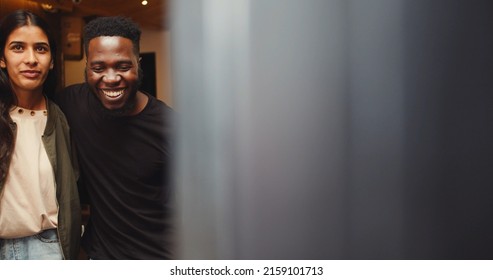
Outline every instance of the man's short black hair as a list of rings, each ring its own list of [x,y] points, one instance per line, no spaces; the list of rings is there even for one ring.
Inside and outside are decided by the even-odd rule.
[[[83,40],[84,42],[84,49],[87,56],[88,47],[90,40],[96,37],[105,36],[117,36],[126,38],[131,40],[133,44],[133,49],[136,56],[139,56],[140,48],[140,41],[141,31],[138,25],[130,19],[122,16],[116,16],[112,17],[100,17],[90,21],[85,27],[84,30]]]

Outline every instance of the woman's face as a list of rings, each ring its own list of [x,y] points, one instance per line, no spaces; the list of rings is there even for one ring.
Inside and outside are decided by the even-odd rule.
[[[48,39],[46,35],[40,27],[28,25],[17,28],[11,33],[7,39],[2,58],[0,60],[0,67],[7,69],[10,81],[13,89],[16,94],[27,93],[42,93],[43,84],[47,77],[49,70],[53,68],[53,62]]]

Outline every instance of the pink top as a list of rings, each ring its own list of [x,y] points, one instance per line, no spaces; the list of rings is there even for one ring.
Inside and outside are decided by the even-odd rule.
[[[58,207],[56,202],[54,172],[49,160],[42,141],[42,137],[47,121],[46,111],[40,110],[32,110],[16,107],[10,114],[13,120],[17,124],[16,143],[6,182],[3,191],[0,195],[0,238],[19,238],[33,235],[47,229],[57,228]]]

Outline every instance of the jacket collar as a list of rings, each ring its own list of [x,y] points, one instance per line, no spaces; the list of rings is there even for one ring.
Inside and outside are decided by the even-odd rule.
[[[52,134],[55,128],[55,120],[57,116],[57,110],[56,106],[53,102],[48,99],[47,100],[47,121],[46,126],[44,132],[45,135],[49,135]]]

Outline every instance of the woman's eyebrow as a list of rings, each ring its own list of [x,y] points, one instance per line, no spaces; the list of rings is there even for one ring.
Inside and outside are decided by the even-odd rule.
[[[13,41],[9,43],[9,45],[16,44],[26,44],[26,42],[22,41]],[[45,42],[37,42],[33,44],[36,45],[44,45],[49,46],[49,43]]]
[[[25,42],[21,41],[13,41],[9,43],[9,45],[18,44],[25,44]]]

